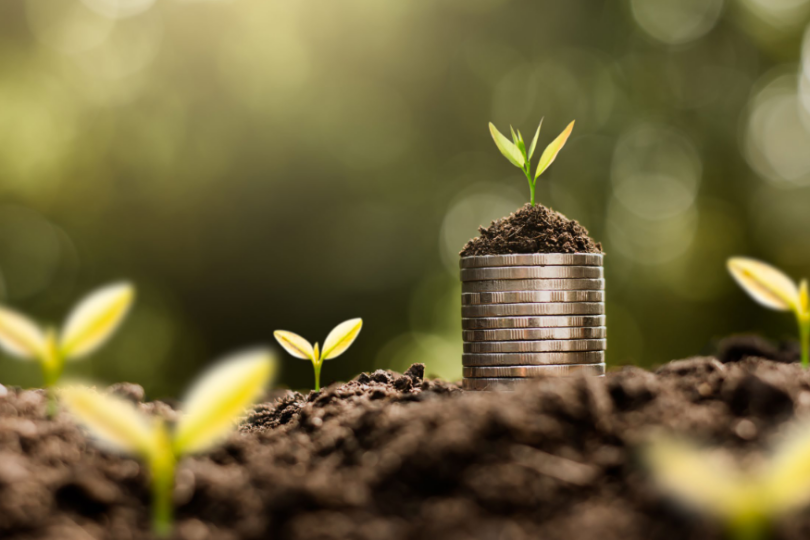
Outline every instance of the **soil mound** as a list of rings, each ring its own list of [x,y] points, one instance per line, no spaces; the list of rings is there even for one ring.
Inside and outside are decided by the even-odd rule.
[[[479,227],[480,236],[469,241],[460,252],[461,257],[472,256],[510,254],[545,253],[602,253],[601,244],[593,241],[588,235],[588,231],[575,220],[570,220],[560,213],[540,205],[534,206],[528,203],[509,216],[492,222],[489,227]]]
[[[456,539],[721,539],[721,532],[712,524],[682,513],[655,492],[638,463],[635,447],[651,428],[665,428],[748,456],[767,449],[792,417],[810,415],[810,373],[799,366],[754,358],[724,364],[714,358],[701,357],[669,363],[655,372],[628,367],[602,378],[544,379],[516,393],[463,393],[456,384],[423,380],[424,367],[416,364],[403,375],[380,370],[308,395],[288,392],[273,403],[261,404],[220,450],[182,462],[175,493],[178,517],[177,538],[185,540],[224,539],[357,540]],[[53,421],[44,418],[45,400],[41,392],[11,389],[0,401],[0,537],[19,539],[149,539],[147,478],[138,462],[96,449],[64,414]],[[781,539],[807,538],[810,515],[785,519],[774,533]],[[171,418],[172,410],[163,403],[147,403],[142,407]],[[131,386],[116,389],[137,401],[139,390]]]

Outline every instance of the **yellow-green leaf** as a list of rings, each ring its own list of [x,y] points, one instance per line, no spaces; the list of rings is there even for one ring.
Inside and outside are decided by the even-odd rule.
[[[259,397],[275,372],[275,362],[270,352],[263,348],[234,355],[218,363],[197,382],[184,401],[184,414],[177,425],[173,445],[177,455],[207,450],[225,438],[233,429],[237,420],[254,401]]]
[[[575,123],[573,120],[558,137],[547,146],[540,158],[535,176],[535,179],[539,177],[554,161],[561,150],[567,141],[573,129]]]
[[[795,283],[786,275],[775,267],[754,259],[739,257],[728,259],[728,269],[735,280],[755,301],[771,309],[783,311],[797,309],[800,303],[799,292]]]
[[[729,519],[749,510],[756,495],[756,486],[745,477],[727,460],[721,459],[722,456],[698,449],[686,443],[669,438],[659,438],[646,447],[644,454],[645,460],[655,481],[663,492],[694,508],[706,511],[714,516]]]
[[[768,504],[772,512],[777,513],[788,511],[799,507],[810,501],[810,428],[806,423],[798,429],[784,442],[779,447],[762,474],[763,484],[762,494],[763,504]]]
[[[90,294],[77,305],[68,317],[60,339],[60,349],[65,358],[76,359],[91,353],[97,349],[112,336],[125,317],[133,302],[135,294],[134,288],[128,283],[116,283],[99,289]]]
[[[29,359],[42,357],[46,350],[46,341],[44,333],[35,323],[25,316],[13,310],[0,306],[0,346],[7,352],[15,357]]]
[[[143,456],[149,456],[155,450],[155,421],[140,412],[130,403],[120,398],[111,395],[103,394],[88,388],[75,386],[63,388],[58,391],[61,402],[74,417],[89,430],[91,434],[103,444],[118,450]]]
[[[321,352],[319,347],[319,343],[315,342],[317,343],[314,346],[313,355],[314,359],[317,363],[321,358]]]
[[[497,130],[497,128],[491,123],[489,123],[490,132],[496,145],[503,155],[516,167],[523,168],[525,162],[522,154],[516,145]]]
[[[810,294],[808,291],[808,281],[805,279],[803,279],[800,284],[799,293],[799,305],[802,314],[806,316],[810,314]]]
[[[344,322],[335,327],[329,334],[326,339],[324,344],[322,358],[326,361],[337,357],[344,353],[352,344],[359,334],[363,323],[361,318],[355,318]]]
[[[528,152],[528,158],[530,161],[532,157],[536,148],[537,143],[541,129],[542,125],[543,119],[541,119],[531,144],[530,148]]]
[[[288,353],[297,358],[306,359],[313,361],[317,360],[312,345],[306,339],[294,333],[281,330],[274,331],[274,336],[279,343]]]

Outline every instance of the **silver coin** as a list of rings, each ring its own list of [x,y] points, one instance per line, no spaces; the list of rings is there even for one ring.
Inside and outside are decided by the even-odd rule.
[[[515,328],[543,328],[576,327],[588,327],[605,326],[606,318],[603,314],[595,316],[563,316],[531,317],[503,317],[481,318],[468,318],[462,319],[462,330],[485,330]]]
[[[537,303],[515,304],[502,304],[482,305],[462,306],[462,317],[466,318],[479,317],[513,317],[555,315],[604,315],[604,303],[598,302],[596,303],[551,303],[547,304]]]
[[[585,339],[575,340],[555,340],[521,341],[481,342],[471,342],[463,343],[463,353],[513,353],[538,352],[594,351],[606,350],[606,339]]]
[[[603,290],[605,286],[605,279],[518,279],[514,280],[494,280],[482,281],[462,282],[462,293],[480,292],[528,291],[551,290]]]
[[[466,293],[462,294],[462,305],[495,304],[524,303],[584,302],[604,302],[604,291],[598,290],[575,291],[543,291]]]
[[[606,338],[606,326],[596,327],[552,328],[516,329],[474,330],[462,331],[463,341],[472,342],[503,341],[559,340],[582,339],[595,339]]]
[[[462,354],[462,366],[503,366],[526,365],[555,365],[578,364],[596,364],[605,362],[605,351],[588,351],[586,352],[568,352],[524,353],[484,354]]]
[[[527,378],[470,378],[462,380],[462,389],[466,391],[488,391],[511,392],[516,391],[537,379]],[[606,375],[596,375],[596,377],[603,377]]]
[[[592,375],[603,375],[605,371],[605,364],[601,363],[599,364],[590,364],[527,366],[498,366],[476,367],[463,367],[463,376],[467,378],[531,378],[549,376],[555,377],[566,376],[577,374]]]
[[[603,277],[603,267],[573,266],[528,266],[526,267],[502,267],[461,269],[460,276],[462,281],[508,280],[523,279],[567,279],[580,278],[595,279]]]
[[[512,266],[530,266],[535,265],[558,266],[603,266],[603,255],[590,253],[560,254],[555,254],[516,254],[481,256],[461,257],[460,262],[460,268]]]

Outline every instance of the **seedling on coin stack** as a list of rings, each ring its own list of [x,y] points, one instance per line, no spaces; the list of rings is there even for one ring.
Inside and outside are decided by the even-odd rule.
[[[801,348],[801,359],[803,367],[808,367],[810,360],[810,302],[808,296],[808,281],[804,278],[798,287],[792,279],[776,268],[763,262],[748,258],[737,257],[729,259],[728,268],[734,278],[743,289],[756,301],[766,307],[780,311],[791,311],[795,314],[798,323]]]
[[[0,347],[14,357],[39,361],[42,370],[45,389],[50,389],[57,383],[62,374],[66,360],[77,360],[85,357],[98,349],[112,336],[125,317],[132,304],[135,294],[134,288],[129,283],[119,283],[106,286],[91,293],[75,307],[68,317],[60,334],[53,328],[43,329],[25,315],[0,305]],[[49,415],[55,412],[55,403],[51,394],[49,402]]]
[[[493,123],[489,124],[490,132],[497,147],[510,163],[521,169],[526,177],[530,188],[530,205],[535,206],[535,190],[537,179],[554,161],[568,139],[574,127],[574,120],[570,123],[562,133],[551,143],[547,146],[540,158],[534,175],[532,176],[530,169],[530,163],[536,148],[542,124],[542,119],[528,150],[519,129],[517,132],[510,126],[512,141],[499,132]]]
[[[170,534],[173,523],[172,493],[177,462],[186,455],[208,451],[221,442],[232,430],[237,420],[260,395],[272,376],[275,366],[272,356],[265,350],[256,350],[231,357],[217,365],[199,380],[185,399],[182,416],[172,430],[160,419],[145,415],[125,400],[84,387],[66,387],[59,391],[60,398],[69,411],[105,446],[140,457],[147,465],[151,474],[153,511],[152,518],[153,530],[159,537]]]
[[[700,449],[686,442],[668,437],[659,437],[646,447],[644,456],[653,476],[661,490],[679,500],[684,504],[720,520],[725,524],[730,538],[738,540],[754,540],[767,538],[772,521],[782,515],[805,506],[810,500],[810,425],[803,428],[782,444],[771,458],[752,470],[742,470],[728,456],[716,451]]]
[[[313,346],[304,338],[294,333],[281,330],[275,331],[274,335],[276,339],[288,353],[297,358],[311,361],[314,369],[315,383],[315,391],[320,391],[320,374],[323,361],[333,359],[344,353],[351,345],[357,337],[362,327],[362,319],[357,318],[343,322],[333,329],[327,337],[321,350],[318,343]]]

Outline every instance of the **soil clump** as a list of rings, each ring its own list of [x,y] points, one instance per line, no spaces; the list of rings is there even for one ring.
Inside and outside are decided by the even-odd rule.
[[[810,373],[797,365],[748,356],[743,360],[724,363],[713,357],[698,357],[666,364],[653,372],[629,366],[600,378],[540,379],[516,393],[464,393],[453,383],[424,379],[424,366],[416,364],[403,374],[379,370],[307,395],[291,392],[257,407],[225,445],[210,454],[185,460],[179,467],[175,494],[178,540],[246,540],[271,538],[284,540],[549,539],[721,539],[723,533],[715,524],[681,510],[657,493],[638,460],[637,447],[652,430],[663,429],[727,449],[742,458],[755,457],[770,448],[795,418],[810,417]],[[137,461],[98,449],[66,414],[47,420],[43,392],[10,388],[0,399],[0,539],[150,539],[147,474]],[[782,519],[773,538],[791,540],[809,537],[810,514]],[[172,419],[175,413],[165,402],[141,403],[146,411]],[[115,391],[137,402],[143,395],[136,385],[116,385]]]
[[[560,213],[540,205],[534,206],[528,203],[507,217],[493,221],[489,227],[479,227],[480,236],[469,241],[460,252],[461,257],[474,256],[510,254],[551,253],[602,253],[602,246],[589,237],[587,230],[575,220],[571,220]]]

